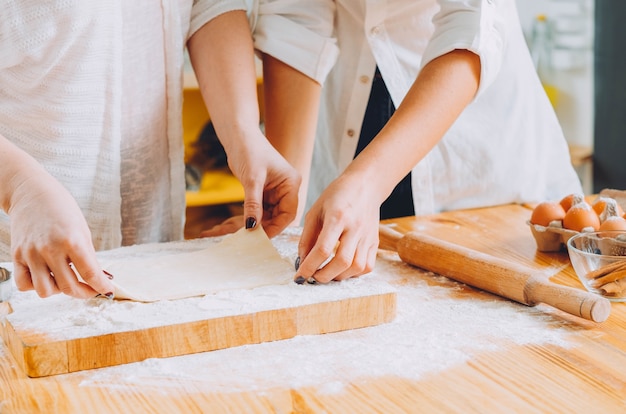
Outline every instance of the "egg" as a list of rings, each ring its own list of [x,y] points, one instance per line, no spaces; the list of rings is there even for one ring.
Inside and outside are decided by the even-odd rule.
[[[566,213],[562,206],[557,202],[552,202],[547,201],[540,203],[534,208],[530,219],[530,223],[540,225],[546,227],[550,225],[550,223],[557,221],[560,222],[564,219]]]
[[[585,229],[590,228],[597,232],[600,226],[600,220],[598,216],[591,206],[584,201],[572,205],[566,213],[563,219],[563,227],[567,229],[579,232]]]
[[[618,215],[623,217],[625,213],[621,206],[617,203],[615,199],[607,197],[600,196],[593,202],[592,207],[598,216],[600,216],[601,220],[603,219],[603,215],[607,216],[614,215]]]
[[[602,222],[599,228],[600,231],[623,230],[626,230],[626,219],[621,216],[611,216]]]
[[[584,201],[584,195],[579,193],[572,193],[562,198],[559,203],[563,208],[566,212],[574,205]]]

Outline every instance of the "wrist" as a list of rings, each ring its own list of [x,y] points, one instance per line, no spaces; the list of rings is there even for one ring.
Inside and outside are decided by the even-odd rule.
[[[231,123],[215,123],[215,129],[220,141],[224,147],[225,151],[229,154],[236,152],[241,152],[247,149],[252,149],[260,145],[259,140],[266,140],[260,129],[259,124],[249,123],[243,123],[233,122]]]
[[[371,164],[364,166],[354,162],[353,161],[339,178],[348,188],[358,188],[369,193],[370,200],[375,201],[379,206],[383,203],[391,193],[397,183],[390,179],[383,168],[376,164]]]

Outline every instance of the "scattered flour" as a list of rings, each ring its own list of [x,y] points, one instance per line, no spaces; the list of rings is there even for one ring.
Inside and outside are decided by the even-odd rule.
[[[299,305],[337,297],[396,291],[398,299],[397,318],[390,323],[373,327],[322,335],[300,336],[286,340],[245,346],[179,357],[146,360],[141,362],[65,375],[80,379],[82,385],[129,390],[150,387],[165,393],[183,389],[187,392],[231,392],[250,391],[261,392],[275,388],[318,387],[320,393],[338,393],[350,382],[378,377],[393,376],[417,380],[427,374],[439,372],[466,362],[482,352],[504,350],[510,345],[547,344],[564,347],[572,346],[567,339],[572,332],[554,316],[539,309],[526,307],[485,293],[466,295],[468,287],[402,263],[395,254],[381,253],[374,272],[364,277],[327,285],[290,285],[259,288],[251,291],[229,291],[210,296],[149,304],[100,300],[80,301],[61,295],[42,300],[31,292],[16,292],[11,302],[16,312],[10,316],[12,324],[28,323],[30,327],[52,333],[60,338],[84,336],[201,319],[209,315],[215,316]],[[295,254],[297,230],[293,229],[272,240],[282,256],[292,258]],[[199,242],[185,244],[202,248]]]

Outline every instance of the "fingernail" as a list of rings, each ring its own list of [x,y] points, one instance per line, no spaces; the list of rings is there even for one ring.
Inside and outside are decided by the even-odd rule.
[[[253,217],[247,217],[245,225],[246,229],[251,229],[255,227],[257,223],[256,219]]]
[[[110,292],[109,292],[105,294],[99,294],[94,297],[97,298],[107,298],[105,299],[113,300],[114,298],[114,293]]]
[[[301,260],[300,256],[298,256],[295,261],[294,266],[296,271],[298,270],[300,266]]]
[[[112,280],[114,277],[114,276],[105,270],[103,270],[103,272],[106,276],[107,274],[108,279]]]
[[[304,284],[304,283],[306,279],[302,276],[298,276],[295,280],[294,279],[295,283],[300,284],[300,285]]]
[[[317,284],[318,283],[316,279],[312,277],[311,277],[307,279],[307,283],[313,285]]]

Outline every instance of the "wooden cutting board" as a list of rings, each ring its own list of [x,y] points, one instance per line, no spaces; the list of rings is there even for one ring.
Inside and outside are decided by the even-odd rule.
[[[9,304],[3,303],[0,328],[0,334],[17,362],[29,377],[39,377],[136,362],[150,358],[169,357],[291,338],[300,335],[315,335],[365,327],[390,322],[396,315],[396,294],[392,292],[362,296],[273,310],[262,311],[241,315],[227,316],[132,331],[124,331],[82,338],[55,340],[43,333],[13,326],[5,317],[10,310]]]
[[[157,315],[149,328],[130,329],[126,326],[105,334],[91,334],[63,331],[62,340],[51,326],[42,326],[40,315],[55,315],[55,309],[43,305],[31,315],[22,305],[21,312],[15,294],[13,310],[10,303],[0,303],[0,334],[18,364],[29,377],[40,377],[136,362],[151,358],[169,357],[292,338],[298,335],[315,335],[365,327],[390,322],[396,315],[396,288],[380,286],[372,278],[373,288],[363,288],[363,282],[353,284],[362,287],[352,289],[344,283],[317,286],[288,284],[241,291],[245,304],[244,309],[228,308],[200,313],[198,318],[183,317],[179,319],[193,321],[172,323],[172,317],[161,324]],[[123,301],[115,301],[106,305],[121,307],[130,313],[126,318],[133,319],[135,311],[150,315],[151,306],[159,306],[158,303],[134,305]],[[177,307],[174,300],[171,312],[188,313],[189,308]],[[272,289],[273,295],[268,302],[267,295],[268,289]],[[211,296],[196,300],[212,300]],[[83,307],[83,301],[78,301],[79,306]]]
[[[366,327],[389,322],[396,316],[396,294],[392,292],[257,312],[241,315],[228,316],[131,331],[124,331],[82,338],[59,340],[51,339],[47,334],[16,328],[5,317],[10,310],[10,305],[4,302],[0,317],[4,320],[0,326],[0,334],[17,362],[29,377],[40,377],[142,361],[148,358],[163,358],[291,338],[297,335],[314,335]]]

